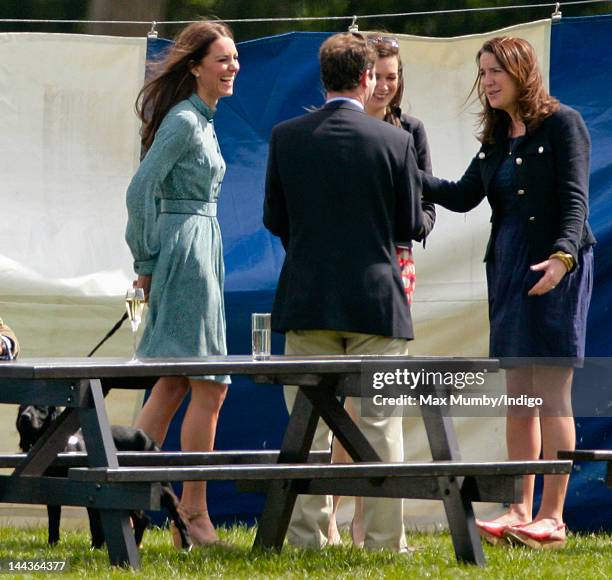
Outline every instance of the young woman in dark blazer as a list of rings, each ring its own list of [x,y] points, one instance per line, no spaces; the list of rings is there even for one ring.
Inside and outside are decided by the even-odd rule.
[[[376,87],[372,96],[366,104],[366,111],[369,115],[409,132],[413,136],[418,168],[428,174],[432,173],[431,156],[426,132],[423,123],[417,118],[402,112],[400,105],[404,91],[403,69],[399,49],[399,43],[394,37],[377,34],[368,36],[368,42],[374,46],[377,52],[376,73]],[[416,275],[412,249],[412,240],[398,240],[396,251],[408,301],[411,305],[416,281]],[[435,207],[433,203],[424,201],[422,205],[425,221],[425,227],[420,241],[424,239],[431,231],[435,222]]]
[[[575,428],[571,410],[571,387],[574,367],[584,359],[586,319],[592,288],[593,252],[594,237],[587,221],[590,144],[589,134],[580,114],[549,95],[544,86],[533,47],[523,39],[499,36],[486,42],[477,54],[479,75],[474,87],[482,104],[480,149],[459,181],[449,182],[423,174],[424,197],[453,211],[468,212],[487,197],[492,209],[492,230],[485,257],[489,297],[490,355],[501,358],[506,371],[507,392],[512,398],[523,394],[543,398],[540,408],[508,407],[506,433],[509,458],[515,460],[555,459],[558,450],[575,448]],[[566,535],[562,514],[569,476],[545,476],[542,500],[536,515],[532,517],[534,476],[524,477],[522,503],[512,504],[506,513],[494,521],[478,521],[481,534],[493,544],[515,542],[536,548],[563,547]]]

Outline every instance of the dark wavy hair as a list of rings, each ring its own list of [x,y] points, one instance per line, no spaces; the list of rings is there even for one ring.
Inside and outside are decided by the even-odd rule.
[[[156,133],[164,117],[175,104],[187,98],[196,91],[196,81],[191,72],[191,68],[209,53],[210,45],[219,38],[225,37],[233,38],[233,34],[227,25],[218,21],[200,21],[189,25],[180,32],[174,44],[164,59],[153,66],[155,76],[143,86],[137,98],[136,105],[136,111],[142,122],[141,135],[141,142],[145,151],[149,149],[154,139]]]
[[[481,142],[494,143],[494,132],[500,122],[508,123],[509,115],[504,111],[492,108],[487,99],[480,82],[480,58],[484,52],[493,54],[501,66],[514,80],[518,88],[517,106],[519,115],[530,132],[541,124],[543,120],[559,109],[559,101],[548,93],[544,85],[533,46],[524,39],[505,36],[493,38],[485,42],[477,54],[478,75],[472,89],[470,96],[476,91],[483,108],[479,115],[481,131],[478,136]]]

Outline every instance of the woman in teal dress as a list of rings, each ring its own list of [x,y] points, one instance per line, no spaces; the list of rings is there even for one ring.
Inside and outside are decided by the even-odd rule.
[[[223,23],[204,21],[188,25],[159,67],[158,73],[140,92],[137,108],[143,123],[142,142],[146,154],[127,191],[128,221],[126,239],[134,258],[135,286],[144,288],[149,307],[145,330],[137,352],[140,357],[193,357],[227,354],[223,294],[224,272],[221,234],[216,216],[218,198],[225,168],[215,133],[213,118],[218,99],[233,94],[233,83],[239,68],[237,53],[230,30]],[[181,448],[185,451],[209,451],[213,449],[218,415],[227,391],[228,376],[204,376],[200,377],[164,377],[157,382],[135,423],[161,445],[165,439],[170,422],[189,390],[191,397],[181,428]],[[185,482],[180,506],[195,545],[206,545],[220,542],[208,515],[205,482]]]

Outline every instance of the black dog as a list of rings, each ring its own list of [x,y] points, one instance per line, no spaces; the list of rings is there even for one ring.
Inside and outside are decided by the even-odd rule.
[[[20,405],[16,422],[16,426],[20,437],[19,446],[22,451],[27,453],[60,414],[55,406]],[[111,430],[117,451],[160,451],[153,440],[140,429],[121,426],[112,426]],[[182,548],[187,550],[191,549],[192,544],[187,527],[178,510],[179,501],[169,483],[161,483],[161,506],[166,509],[180,535]],[[59,541],[59,530],[61,515],[61,506],[48,504],[48,543],[52,545]],[[104,545],[104,536],[98,510],[88,508],[89,521],[92,538],[92,547],[99,548]],[[144,532],[151,521],[143,510],[135,510],[130,513],[133,524],[136,544],[140,546]],[[84,451],[85,447],[80,432],[70,438],[67,451]],[[67,467],[52,467],[45,472],[46,477],[67,477]]]

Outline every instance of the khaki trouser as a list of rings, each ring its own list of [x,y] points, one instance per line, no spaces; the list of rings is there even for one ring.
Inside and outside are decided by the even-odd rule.
[[[286,333],[285,355],[348,354],[371,354],[404,355],[408,354],[408,340],[357,333],[334,331],[291,331]],[[364,510],[365,548],[372,550],[386,549],[398,551],[406,547],[405,532],[403,521],[403,503],[402,499],[376,498],[364,498]],[[329,520],[332,508],[332,496],[300,495],[297,499],[288,530],[288,541],[295,546],[313,548],[326,546]],[[384,462],[403,462],[403,434],[401,417],[363,417],[357,412],[357,426]],[[321,418],[316,429],[311,450],[316,451],[328,451],[331,446],[331,431]],[[288,409],[292,409],[297,393],[297,386],[285,386],[285,398]],[[352,399],[353,407],[359,411],[359,399]]]

